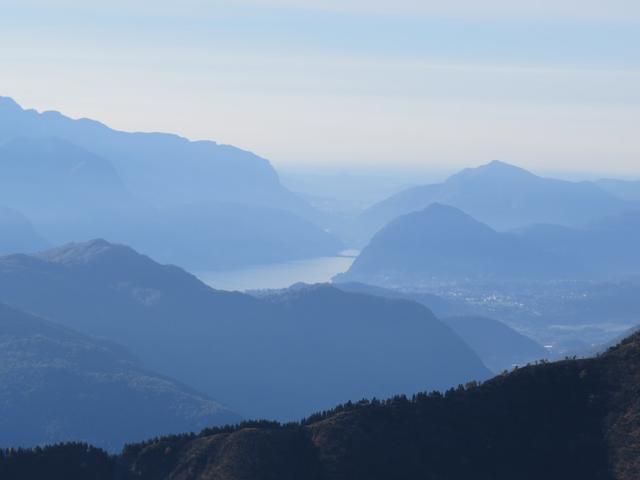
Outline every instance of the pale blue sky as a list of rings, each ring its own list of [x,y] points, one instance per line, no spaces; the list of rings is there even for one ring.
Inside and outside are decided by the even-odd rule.
[[[433,2],[428,0],[333,0],[161,1],[156,2],[0,0],[0,95],[11,96],[28,108],[60,110],[71,115],[93,117],[120,129],[173,131],[191,138],[208,138],[250,149],[272,160],[275,165],[364,165],[439,168],[478,164],[496,158],[540,170],[600,171],[640,176],[640,2],[618,0],[602,1],[544,0],[520,2],[502,0]]]

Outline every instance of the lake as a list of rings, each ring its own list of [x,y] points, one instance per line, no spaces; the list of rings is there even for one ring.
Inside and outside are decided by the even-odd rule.
[[[359,252],[347,251],[338,256],[324,257],[270,264],[238,269],[222,271],[214,271],[196,272],[196,276],[213,288],[224,290],[237,291],[286,288],[297,282],[312,283],[320,283],[329,282],[332,277],[349,269]]]

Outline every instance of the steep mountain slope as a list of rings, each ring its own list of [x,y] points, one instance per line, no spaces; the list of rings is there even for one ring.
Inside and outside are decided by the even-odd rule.
[[[386,285],[468,280],[519,280],[534,281],[542,279],[605,280],[640,275],[640,212],[632,211],[603,218],[578,227],[543,224],[537,224],[505,233],[497,232],[454,207],[433,204],[424,210],[399,217],[377,233],[363,250],[348,272],[336,277],[337,282],[356,281]]]
[[[237,429],[213,429],[198,435],[186,435],[156,440],[128,447],[121,456],[108,463],[101,460],[99,453],[88,449],[85,454],[75,445],[13,455],[0,462],[0,472],[36,476],[46,464],[49,474],[74,466],[79,470],[84,463],[94,465],[92,472],[98,479],[139,480],[256,480],[279,479],[337,480],[428,479],[467,480],[471,478],[498,480],[535,479],[563,480],[570,478],[597,480],[635,480],[640,473],[640,396],[640,335],[636,334],[600,357],[586,360],[571,360],[522,368],[477,386],[471,385],[444,394],[419,394],[410,399],[397,397],[385,402],[363,402],[341,406],[331,411],[313,416],[302,425],[247,424]],[[66,480],[85,478],[80,470]]]
[[[160,265],[128,248],[100,241],[73,244],[33,256],[17,255],[0,258],[0,300],[59,322],[83,332],[112,339],[128,347],[154,369],[207,393],[246,417],[297,419],[316,409],[327,408],[335,403],[370,396],[381,397],[422,388],[444,388],[473,379],[486,378],[490,373],[477,356],[458,336],[424,307],[414,303],[343,292],[327,285],[296,290],[260,300],[244,294],[214,291],[180,268]]]
[[[475,315],[472,307],[461,302],[454,301],[428,293],[406,292],[378,287],[355,282],[335,283],[336,288],[346,291],[361,293],[383,297],[415,301],[426,306],[458,334],[479,356],[485,365],[495,373],[499,373],[516,365],[520,365],[548,357],[546,350],[534,341],[501,322],[491,318]]]
[[[640,211],[631,211],[598,219],[581,226],[572,228],[553,225],[535,225],[518,230],[518,235],[537,247],[566,258],[574,258],[576,262],[589,265],[589,270],[600,275],[613,276],[638,275],[640,271],[640,250],[638,246],[640,242]]]
[[[274,263],[307,258],[336,255],[344,249],[342,242],[335,236],[307,220],[286,210],[254,205],[219,203],[201,203],[161,209],[161,227],[155,236],[134,244],[135,247],[151,254],[161,262],[178,264],[195,271],[230,269],[250,265]]]
[[[73,120],[57,112],[38,113],[34,110],[24,110],[10,98],[0,96],[0,144],[14,138],[58,138],[73,143],[106,159],[113,164],[129,189],[153,205],[157,206],[219,201],[260,205],[292,210],[298,213],[309,213],[309,207],[297,197],[280,185],[277,175],[267,160],[237,148],[208,141],[192,142],[175,135],[156,133],[127,133],[113,130],[98,122],[86,119]]]
[[[22,212],[32,221],[48,240],[54,243],[103,235],[119,238],[121,233],[128,228],[134,232],[133,225],[149,224],[155,212],[135,198],[126,188],[110,162],[81,148],[59,139],[13,139],[0,147],[0,202]]]
[[[521,365],[547,358],[548,354],[544,348],[531,339],[517,332],[505,324],[497,320],[479,316],[457,316],[443,319],[460,337],[476,351],[485,364],[493,371],[497,373],[510,369],[517,365]]]
[[[64,441],[81,440],[116,451],[126,442],[138,441],[153,436],[189,430],[197,430],[215,424],[220,425],[238,421],[239,417],[215,402],[173,381],[143,370],[135,359],[125,350],[117,345],[85,336],[53,323],[0,304],[0,435],[0,447],[31,446]]]
[[[466,169],[451,177],[443,183],[416,187],[401,192],[371,207],[362,214],[359,223],[363,239],[365,240],[393,219],[401,215],[421,210],[435,202],[443,203],[459,208],[480,221],[500,230],[515,228],[532,223],[551,223],[567,225],[581,224],[595,218],[628,210],[633,206],[601,189],[595,184],[588,182],[578,183],[539,177],[523,169],[499,161],[495,161],[481,167]]]
[[[0,202],[22,211],[30,217],[48,240],[55,244],[104,236],[143,249],[162,260],[200,269],[225,268],[335,254],[343,248],[338,239],[313,223],[318,221],[324,226],[324,218],[304,201],[283,187],[269,162],[248,152],[211,142],[192,142],[174,135],[118,132],[91,120],[73,120],[56,112],[39,113],[33,110],[24,110],[9,98],[0,96]]]
[[[580,265],[572,264],[567,260],[536,248],[518,236],[507,233],[499,233],[455,208],[438,204],[433,204],[424,210],[399,217],[377,233],[357,258],[348,272],[337,277],[337,281],[357,281],[383,285],[401,284],[405,285],[422,283],[430,281],[450,281],[463,279],[546,278],[565,275],[567,271],[573,275]]]
[[[10,253],[23,252],[30,253],[47,248],[47,243],[35,229],[29,220],[22,214],[12,209],[0,205],[0,255],[5,255]]]
[[[2,185],[1,201],[10,201],[21,208],[41,207],[43,203],[42,196],[48,199],[50,208],[54,208],[58,211],[68,210],[75,211],[82,206],[79,201],[83,199],[95,205],[103,203],[113,203],[127,205],[131,203],[130,195],[110,162],[86,150],[63,140],[53,138],[41,139],[30,139],[21,138],[10,140],[0,147],[0,169]]]
[[[295,396],[308,399],[305,403],[317,410],[339,398],[357,400],[364,397],[384,398],[400,392],[413,391],[426,384],[435,389],[443,389],[452,385],[452,379],[480,379],[489,377],[486,369],[472,350],[426,308],[416,303],[343,292],[328,285],[314,285],[285,291],[263,299],[278,306],[284,312],[278,336],[298,346],[294,348],[289,347],[285,361],[266,368],[288,369],[286,362],[295,362],[299,370],[313,379],[310,383],[296,381],[293,385],[285,385],[284,396]],[[308,413],[292,404],[288,408],[295,411],[293,418],[300,418]],[[292,380],[297,373],[290,373]]]
[[[429,308],[436,316],[441,317],[469,314],[473,313],[473,309],[461,302],[456,302],[433,294],[417,292],[409,292],[384,288],[363,283],[353,282],[337,282],[332,285],[341,290],[354,293],[359,293],[377,296],[385,298],[400,299],[415,301]]]

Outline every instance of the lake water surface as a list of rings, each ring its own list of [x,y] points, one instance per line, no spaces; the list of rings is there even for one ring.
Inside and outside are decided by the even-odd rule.
[[[344,252],[342,256],[323,257],[278,263],[225,271],[213,271],[197,272],[196,276],[213,288],[224,290],[237,290],[242,291],[249,290],[286,288],[297,282],[312,283],[320,283],[329,282],[332,277],[349,269],[355,258],[357,252]]]

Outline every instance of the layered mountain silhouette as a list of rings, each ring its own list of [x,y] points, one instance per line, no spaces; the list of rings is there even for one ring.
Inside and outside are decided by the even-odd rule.
[[[104,237],[147,251],[162,261],[200,270],[229,268],[335,254],[344,248],[336,237],[314,223],[318,218],[315,211],[299,198],[280,185],[277,175],[267,161],[247,152],[209,142],[191,142],[172,135],[122,133],[90,120],[73,120],[53,112],[40,113],[23,109],[9,99],[0,97],[0,203],[24,213],[48,242],[55,244]],[[30,251],[30,245],[26,242],[21,251]]]
[[[601,179],[596,182],[597,185],[604,190],[622,199],[636,203],[636,204],[640,202],[640,181],[636,180],[634,181],[630,180],[608,179]]]
[[[421,210],[433,203],[441,203],[457,207],[482,222],[498,230],[506,230],[524,226],[533,223],[546,223],[566,225],[577,225],[600,217],[625,211],[633,207],[628,202],[604,191],[592,182],[572,182],[540,177],[518,167],[499,161],[494,161],[481,167],[466,169],[452,176],[443,183],[410,188],[374,205],[361,214],[358,224],[360,238],[365,241],[374,233],[398,216]]]
[[[247,418],[297,419],[314,410],[325,408],[339,402],[371,396],[384,397],[405,391],[415,391],[425,387],[440,389],[473,379],[487,378],[490,373],[472,349],[425,307],[415,303],[344,292],[328,285],[309,286],[258,299],[245,294],[215,291],[178,267],[160,265],[129,248],[98,240],[81,244],[73,244],[34,255],[12,255],[0,259],[0,301],[45,317],[87,334],[97,335],[120,343],[132,350],[151,368],[207,393]]]
[[[0,202],[9,205],[23,213],[36,225],[38,230],[52,243],[64,242],[93,235],[128,236],[134,238],[135,226],[143,222],[150,224],[155,212],[137,199],[128,191],[110,162],[84,149],[59,139],[13,139],[0,147]],[[131,233],[126,234],[128,228]]]
[[[34,252],[45,249],[48,245],[44,239],[35,229],[30,221],[24,215],[17,211],[0,205],[0,255],[5,255],[10,253],[25,252]]]
[[[461,337],[479,356],[485,365],[489,367],[494,373],[499,373],[516,365],[522,365],[537,360],[543,359],[548,356],[546,350],[534,341],[498,320],[474,314],[474,308],[462,302],[448,299],[428,293],[395,290],[354,282],[334,283],[339,289],[351,292],[363,293],[388,298],[402,299],[417,302],[429,308]]]
[[[433,294],[423,292],[403,291],[386,288],[381,287],[358,282],[333,282],[335,287],[348,292],[359,293],[377,296],[385,298],[400,299],[411,301],[415,301],[427,307],[439,318],[469,314],[473,313],[473,310],[462,302],[458,302]]]
[[[9,97],[0,97],[0,144],[15,138],[36,139],[59,138],[102,157],[112,163],[128,188],[149,203],[156,206],[217,201],[257,204],[286,209],[303,210],[307,208],[301,200],[280,185],[277,175],[267,160],[237,148],[208,141],[191,142],[176,135],[157,133],[127,133],[114,130],[98,122],[87,119],[74,120],[57,112],[38,112],[34,110],[25,110]]]
[[[356,281],[387,285],[407,285],[432,282],[470,280],[517,280],[535,281],[543,279],[605,279],[638,274],[640,261],[637,245],[640,240],[640,213],[632,212],[612,216],[577,227],[539,224],[505,233],[496,231],[456,208],[439,204],[433,204],[422,211],[400,216],[378,232],[356,260],[348,272],[337,277],[338,281]]]
[[[305,219],[286,210],[247,204],[203,203],[164,208],[161,212],[160,231],[158,235],[132,244],[137,248],[149,253],[162,262],[178,264],[193,271],[201,271],[209,269],[231,269],[249,265],[266,264],[322,256],[333,256],[344,249],[342,242],[334,235]]]
[[[143,369],[132,355],[118,345],[86,336],[51,322],[0,304],[0,405],[0,447],[24,447],[68,441],[85,441],[113,451],[119,450],[124,444],[154,436],[237,422],[239,417],[212,400],[176,382]]]
[[[640,250],[638,246],[640,242],[640,211],[633,211],[610,216],[590,222],[582,226],[572,228],[553,225],[535,225],[521,229],[517,233],[538,248],[568,258],[574,258],[578,262],[588,266],[590,271],[613,277],[629,275],[636,275],[640,273]]]
[[[546,478],[552,480],[579,478],[598,480],[636,480],[640,471],[639,415],[640,400],[637,394],[640,380],[640,335],[636,334],[597,358],[547,363],[518,369],[480,385],[472,384],[441,394],[417,394],[410,398],[399,396],[386,401],[368,401],[342,405],[330,411],[311,416],[301,424],[278,425],[266,422],[246,424],[238,428],[210,429],[198,435],[175,436],[130,446],[117,458],[105,459],[100,452],[82,445],[58,446],[34,452],[18,452],[6,455],[0,462],[2,478],[36,478],[45,471],[49,478],[62,478],[55,474],[63,471],[66,480],[93,478],[100,480],[165,479],[203,480],[212,478],[230,480],[300,479],[318,480],[437,479],[464,480],[471,478],[499,480]]]
[[[428,281],[448,281],[464,279],[545,278],[564,275],[568,271],[574,272],[578,266],[563,258],[533,247],[516,234],[498,232],[456,208],[439,204],[433,204],[422,211],[401,216],[379,231],[361,253],[348,272],[338,277],[340,281],[359,281],[377,284],[405,284]]]
[[[468,315],[470,316],[458,316],[445,318],[444,321],[468,344],[476,351],[485,364],[495,373],[499,373],[505,370],[509,370],[515,366],[521,366],[531,362],[546,359],[549,355],[544,348],[533,340],[518,332],[500,321],[486,317]]]

